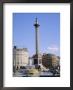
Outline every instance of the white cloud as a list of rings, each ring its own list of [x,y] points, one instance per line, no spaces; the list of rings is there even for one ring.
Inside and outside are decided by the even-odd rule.
[[[58,51],[58,47],[54,45],[53,46],[49,46],[47,49],[53,52],[57,52]]]

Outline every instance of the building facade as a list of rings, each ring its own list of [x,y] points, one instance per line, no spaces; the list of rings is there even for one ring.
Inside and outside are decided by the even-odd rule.
[[[29,56],[27,48],[20,48],[14,47],[13,50],[13,66],[17,68],[15,69],[26,66],[27,65],[28,65],[29,60],[28,62],[29,58]]]
[[[53,54],[43,54],[42,59],[42,65],[47,68],[55,67],[59,65],[58,64],[59,60],[57,56]]]

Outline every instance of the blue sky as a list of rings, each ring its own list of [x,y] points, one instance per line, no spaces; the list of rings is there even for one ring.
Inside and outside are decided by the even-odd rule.
[[[35,29],[33,25],[35,21],[36,16],[38,19],[39,25],[40,23],[39,32],[39,49],[40,53],[52,53],[60,56],[60,13],[13,13],[13,45],[15,45],[19,48],[28,48],[28,50],[31,57],[34,53],[35,55]]]

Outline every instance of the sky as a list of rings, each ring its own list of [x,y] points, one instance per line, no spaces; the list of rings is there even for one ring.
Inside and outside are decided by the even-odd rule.
[[[39,31],[39,52],[42,53],[48,53],[57,54],[55,55],[60,56],[60,13],[13,13],[13,46],[15,46],[15,45],[19,48],[27,48],[30,56],[33,56],[31,55],[35,54],[36,50],[35,52],[35,30],[34,25],[36,16],[38,19],[38,23],[40,24]]]

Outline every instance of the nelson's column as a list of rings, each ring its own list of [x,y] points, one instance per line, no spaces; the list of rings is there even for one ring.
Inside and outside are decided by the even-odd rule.
[[[34,56],[34,65],[38,66],[39,64],[39,46],[38,48],[39,44],[39,40],[38,31],[39,26],[40,26],[36,17],[34,25],[35,29],[35,38],[36,50],[36,54]]]

